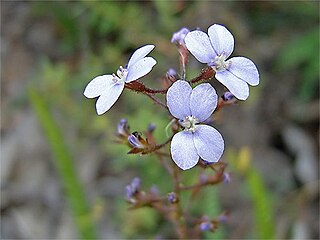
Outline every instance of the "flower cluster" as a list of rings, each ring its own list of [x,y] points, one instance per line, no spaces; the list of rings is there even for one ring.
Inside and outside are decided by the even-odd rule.
[[[125,67],[120,66],[116,74],[110,74],[98,76],[92,79],[84,90],[84,95],[89,98],[98,98],[96,102],[96,110],[98,115],[105,113],[113,106],[125,88],[147,96],[159,106],[164,108],[173,117],[165,130],[169,138],[164,143],[159,143],[153,134],[156,126],[151,123],[145,131],[131,131],[127,119],[121,119],[117,127],[116,137],[117,143],[127,145],[130,149],[128,154],[154,154],[172,178],[173,185],[172,191],[162,197],[155,185],[150,191],[142,191],[140,178],[135,178],[126,187],[126,198],[132,209],[147,207],[154,208],[173,224],[180,239],[194,238],[199,239],[202,233],[207,231],[214,232],[220,224],[226,223],[227,216],[224,212],[218,218],[210,218],[206,216],[201,216],[197,219],[193,218],[188,219],[189,214],[181,207],[181,192],[191,190],[194,197],[202,188],[220,183],[229,183],[231,179],[230,174],[224,171],[227,165],[221,158],[224,151],[224,139],[218,130],[211,126],[214,122],[213,114],[226,106],[233,104],[238,100],[246,100],[249,95],[249,85],[255,86],[259,84],[259,73],[254,63],[246,57],[235,57],[229,58],[234,49],[234,36],[222,25],[215,24],[210,26],[207,33],[197,30],[191,31],[187,28],[183,28],[173,34],[171,42],[175,44],[180,55],[180,72],[170,68],[160,80],[162,84],[162,89],[152,89],[145,86],[139,79],[148,74],[157,63],[155,59],[147,56],[155,47],[154,45],[146,45],[137,49],[132,55]],[[197,182],[188,186],[181,183],[180,172],[176,166],[183,170],[187,170],[196,166],[213,170],[210,175],[201,171]],[[208,65],[200,71],[199,75],[192,79],[186,79],[186,67],[188,63],[190,53],[201,63]],[[218,95],[215,89],[209,82],[214,76],[227,90]],[[165,94],[166,104],[159,99],[156,94]],[[164,147],[170,143],[170,155],[163,151]],[[168,157],[169,161],[165,161]]]
[[[148,74],[156,63],[153,57],[145,57],[154,49],[155,45],[147,45],[138,49],[134,52],[125,68],[120,66],[116,74],[99,76],[94,78],[85,88],[84,95],[89,98],[98,98],[96,105],[97,114],[101,115],[110,109],[119,97],[125,86],[132,90],[144,93],[155,100],[152,94],[161,92],[166,94],[167,106],[171,115],[177,119],[182,131],[175,133],[172,139],[171,146],[171,155],[174,162],[183,170],[189,169],[195,166],[198,162],[200,158],[206,162],[210,163],[219,161],[224,150],[224,141],[220,133],[214,128],[205,124],[199,124],[209,119],[211,115],[217,107],[219,101],[215,89],[208,83],[203,83],[192,89],[190,82],[185,79],[174,81],[170,87],[161,91],[147,91],[147,88],[141,83],[128,85],[132,82]],[[234,49],[234,36],[222,25],[214,24],[208,28],[208,34],[198,30],[190,31],[186,27],[175,33],[174,32],[171,42],[176,44],[180,51],[189,51],[199,62],[207,64],[211,69],[216,79],[226,87],[229,91],[221,95],[221,99],[227,102],[235,98],[242,100],[248,99],[249,93],[249,89],[248,84],[254,86],[258,85],[259,81],[259,73],[254,63],[250,60],[244,57],[233,57],[228,60]],[[144,149],[148,145],[138,133],[129,134],[126,128],[124,132],[123,127],[118,131],[122,131],[128,138],[129,144],[137,149]],[[185,67],[187,61],[185,57],[182,61],[182,66]],[[172,81],[172,75],[167,73],[167,76],[171,76],[170,80]],[[182,57],[187,54],[180,52]]]

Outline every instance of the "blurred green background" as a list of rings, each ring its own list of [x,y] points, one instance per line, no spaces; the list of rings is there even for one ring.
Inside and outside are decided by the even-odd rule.
[[[231,212],[228,222],[215,233],[203,234],[206,239],[248,239],[252,238],[319,239],[319,40],[319,1],[250,1],[245,2],[193,1],[135,1],[19,2],[1,1],[1,235],[1,239],[38,238],[54,239],[73,238],[174,238],[170,224],[150,208],[128,212],[123,190],[135,175],[141,177],[143,188],[147,190],[156,185],[164,195],[173,189],[166,173],[152,156],[127,155],[128,148],[114,144],[114,135],[119,119],[127,118],[132,131],[144,131],[150,122],[156,124],[155,134],[160,143],[166,139],[164,130],[171,118],[141,94],[124,91],[112,109],[102,116],[95,114],[95,100],[83,97],[84,86],[95,76],[114,73],[120,64],[124,66],[135,49],[146,44],[155,44],[156,48],[151,54],[158,62],[151,73],[141,80],[148,86],[161,87],[159,79],[171,68],[179,69],[179,54],[170,40],[173,33],[183,27],[194,29],[198,27],[204,31],[214,23],[225,25],[235,36],[235,56],[246,56],[255,62],[261,75],[260,86],[250,88],[249,100],[224,109],[215,116],[215,126],[224,137],[227,146],[222,159],[229,164],[227,171],[231,174],[232,182],[204,189],[189,208],[195,216],[207,215],[212,219],[225,210]],[[191,56],[186,75],[190,78],[195,76],[203,66]],[[196,180],[198,170],[194,169],[183,173],[184,182],[190,183]],[[212,81],[218,92],[222,93],[222,86]]]

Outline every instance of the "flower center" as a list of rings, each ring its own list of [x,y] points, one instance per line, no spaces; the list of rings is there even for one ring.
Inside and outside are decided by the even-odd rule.
[[[223,53],[220,55],[216,56],[214,60],[213,59],[211,65],[213,69],[217,72],[220,71],[224,71],[229,68],[230,64],[230,61],[226,61],[226,57],[224,53]]]
[[[128,70],[127,69],[122,67],[121,65],[117,71],[117,75],[115,74],[113,74],[113,78],[112,80],[116,83],[124,83],[126,79],[128,72]]]
[[[183,119],[181,119],[180,118],[179,123],[184,129],[184,131],[190,132],[194,133],[195,132],[197,127],[196,126],[197,123],[199,123],[199,121],[196,117],[192,116],[188,116]]]

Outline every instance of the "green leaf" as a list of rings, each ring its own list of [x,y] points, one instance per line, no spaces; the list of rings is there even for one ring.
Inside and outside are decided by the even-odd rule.
[[[83,188],[79,180],[74,166],[74,162],[67,146],[64,141],[64,137],[61,131],[50,112],[48,104],[43,96],[36,90],[32,86],[29,89],[29,98],[38,118],[51,149],[53,156],[54,164],[61,179],[65,194],[69,202],[73,214],[74,220],[80,236],[83,239],[96,239],[95,229],[92,220],[91,213],[88,206]]]

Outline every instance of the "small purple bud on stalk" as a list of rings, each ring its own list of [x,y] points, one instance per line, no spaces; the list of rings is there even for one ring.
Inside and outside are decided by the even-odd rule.
[[[159,195],[159,190],[157,186],[154,185],[150,188],[150,192],[151,194],[156,196]]]
[[[220,97],[225,101],[230,101],[236,98],[235,97],[231,92],[226,92]]]
[[[219,218],[217,220],[221,223],[226,223],[228,220],[228,213],[224,212],[226,213],[224,213],[217,217]]]
[[[184,27],[184,28],[181,29],[173,34],[171,41],[171,43],[174,43],[178,45],[185,45],[185,44],[184,40],[186,36],[190,31],[190,30]]]
[[[131,128],[129,128],[127,119],[124,119],[124,118],[120,120],[118,125],[117,127],[117,131],[118,135],[128,137],[130,134],[129,129]]]
[[[131,202],[132,202],[136,201],[134,200],[134,196],[139,192],[141,184],[141,182],[140,178],[136,177],[131,181],[131,183],[125,187],[127,199]]]
[[[202,222],[199,227],[200,227],[200,230],[203,231],[211,231],[213,228],[213,224],[211,222],[207,221],[206,222]]]
[[[175,194],[177,193],[171,192],[169,194],[168,192],[167,198],[169,203],[173,204],[178,202],[179,200],[177,195]]]
[[[136,190],[136,191],[140,189],[141,183],[141,182],[140,178],[136,177],[132,180],[131,184],[132,188]]]
[[[190,30],[186,28],[183,28],[178,31],[174,33],[172,37],[171,42],[176,44],[177,47],[180,55],[181,74],[181,76],[180,74],[181,79],[185,79],[186,73],[186,66],[188,62],[188,56],[189,52],[186,47],[185,40],[186,35],[190,32]]]
[[[148,126],[148,132],[153,133],[154,129],[155,131],[156,125],[157,124],[152,123],[151,122]]]
[[[231,178],[229,173],[224,173],[223,176],[223,182],[226,183],[230,183],[231,182]]]
[[[175,69],[171,68],[167,71],[167,75],[175,77],[177,76],[177,73]]]
[[[178,75],[175,69],[171,68],[167,71],[166,75],[166,79],[170,81],[172,83],[176,81],[178,77]]]
[[[225,106],[234,104],[237,100],[237,99],[232,93],[227,91],[228,92],[223,93],[219,99],[218,103],[217,110],[218,111],[223,107]]]
[[[136,148],[141,149],[145,148],[145,146],[141,141],[142,138],[141,137],[139,133],[137,132],[136,132],[132,133],[132,134],[128,136],[128,141],[133,148]]]

